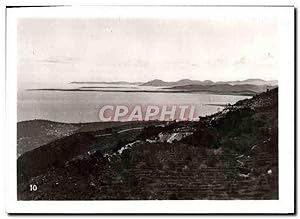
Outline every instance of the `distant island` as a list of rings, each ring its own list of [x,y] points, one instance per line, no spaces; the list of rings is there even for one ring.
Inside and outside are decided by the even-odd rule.
[[[96,84],[127,85],[136,85],[143,86],[164,87],[182,86],[191,85],[210,85],[219,84],[240,85],[247,84],[256,85],[262,85],[275,86],[279,85],[277,80],[273,80],[253,79],[240,80],[232,81],[219,81],[215,82],[210,80],[202,80],[204,81],[197,80],[183,79],[176,81],[164,81],[159,79],[155,79],[147,82],[138,82],[118,81],[114,82],[100,81],[74,81],[69,83],[72,84]]]
[[[214,84],[214,82],[209,80],[201,81],[196,80],[184,79],[178,81],[172,82],[167,82],[162,80],[156,79],[149,81],[145,83],[141,84],[141,86],[152,86],[156,87],[173,86],[177,86],[194,85],[210,85]]]
[[[179,90],[182,92],[192,92],[190,93],[199,92],[203,92],[217,94],[238,95],[250,95],[250,96],[258,94],[274,88],[276,88],[276,86],[261,85],[243,84],[232,85],[228,84],[215,84],[211,85],[194,85],[176,86],[168,88],[163,89],[175,91]]]
[[[73,82],[69,82],[72,84],[84,85],[85,84],[90,86],[83,86],[72,88],[49,88],[27,89],[27,91],[63,91],[75,92],[79,91],[88,92],[115,92],[138,93],[209,93],[213,94],[236,95],[254,96],[255,95],[277,87],[278,85],[278,80],[272,80],[268,81],[260,79],[251,79],[231,81],[222,81],[214,82],[210,80],[202,80],[204,81],[196,80],[184,79],[176,81],[171,82],[167,82],[159,79],[155,79],[144,83],[142,82],[129,82],[125,81],[107,82],[85,81]],[[100,85],[102,84],[111,85],[116,85],[114,86],[109,86],[105,87]],[[158,89],[150,89],[145,87],[155,87]],[[122,86],[116,86],[119,85],[128,85],[128,87]]]
[[[118,84],[122,85],[121,84],[125,85],[123,84],[132,85],[140,85],[144,83],[142,82],[128,82],[124,81],[108,82],[101,82],[85,81],[87,82],[81,81],[83,82],[70,82],[70,84],[105,84],[120,85]]]
[[[249,84],[254,85],[261,85],[276,86],[278,85],[278,81],[277,80],[273,80],[267,81],[260,79],[251,79],[231,81],[224,81],[214,82],[210,80],[198,81],[200,80],[194,80],[184,79],[173,82],[167,82],[162,80],[156,79],[149,81],[140,85],[141,86],[153,86],[157,87],[172,86],[177,86],[196,85],[209,85],[220,84],[239,85]]]

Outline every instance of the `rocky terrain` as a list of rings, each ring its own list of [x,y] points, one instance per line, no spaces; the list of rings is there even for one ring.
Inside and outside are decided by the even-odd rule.
[[[115,130],[111,128],[73,133],[53,141],[21,155],[18,159],[18,200],[25,200],[157,200],[231,199],[278,199],[278,88],[254,96],[250,99],[240,101],[233,105],[229,105],[221,112],[205,117],[201,117],[199,121],[167,122],[151,124],[146,126]],[[36,185],[36,191],[30,191],[30,185]]]

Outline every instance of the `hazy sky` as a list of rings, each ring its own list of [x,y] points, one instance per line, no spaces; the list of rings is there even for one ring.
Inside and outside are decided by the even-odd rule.
[[[205,19],[197,20],[129,19],[35,19],[24,18],[19,20],[18,27],[18,81],[46,82],[95,81],[148,81],[156,78],[168,81],[180,80],[184,78],[202,80],[237,80],[250,78],[277,79],[278,69],[278,39],[276,21],[256,19],[240,20],[221,20]]]

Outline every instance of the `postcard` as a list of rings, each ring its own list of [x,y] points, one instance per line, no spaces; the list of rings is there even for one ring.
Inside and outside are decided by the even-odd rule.
[[[254,213],[281,214],[294,213],[294,112],[295,79],[294,58],[294,7],[188,6],[103,6],[7,7],[6,37],[7,133],[7,172],[8,213],[41,213],[180,214],[237,214]]]

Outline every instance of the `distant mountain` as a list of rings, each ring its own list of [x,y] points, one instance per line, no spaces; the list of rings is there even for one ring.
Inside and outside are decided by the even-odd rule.
[[[216,82],[216,84],[222,84],[239,85],[245,84],[256,85],[261,85],[276,86],[278,85],[278,81],[276,80],[272,80],[268,81],[260,79],[245,79],[247,80],[227,81]]]
[[[149,81],[140,85],[141,86],[156,86],[154,87],[158,86],[156,87],[163,86],[161,87],[166,86],[173,86],[171,85],[175,82],[166,82],[158,79],[154,79],[154,80]]]
[[[172,82],[166,82],[158,79],[154,79],[154,80],[149,81],[140,85],[141,86],[150,86],[159,87],[176,86],[194,85],[209,85],[214,84],[214,82],[209,80],[201,81],[196,80],[184,79],[178,81]]]
[[[112,82],[98,81],[100,82],[94,81],[79,81],[69,82],[72,84],[98,84],[119,85],[138,85],[143,86],[164,87],[178,86],[195,85],[209,85],[220,84],[241,85],[245,84],[256,85],[262,85],[275,86],[279,85],[277,80],[272,80],[268,81],[260,79],[248,79],[244,80],[228,81],[222,81],[214,82],[210,80],[206,80],[202,81],[198,80],[183,79],[176,81],[171,81],[169,82],[158,79],[155,79],[150,81],[143,83],[145,82],[134,82],[120,81]]]
[[[214,82],[210,80],[199,81],[197,80],[181,79],[183,80],[180,80],[176,82],[175,81],[175,86],[181,86],[194,84],[195,85],[210,85],[214,84]]]
[[[107,84],[120,85],[118,84],[122,85],[120,84],[129,85],[139,85],[144,83],[142,82],[128,82],[124,81],[108,82],[96,82],[88,81],[86,82],[82,81],[84,82],[78,81],[80,82],[69,82],[72,84]]]
[[[140,84],[140,86],[144,86],[163,87],[179,86],[194,85],[209,85],[220,84],[239,85],[243,85],[247,84],[252,85],[261,85],[276,86],[278,85],[278,81],[277,80],[267,81],[260,79],[250,79],[239,81],[241,80],[233,81],[226,81],[214,82],[210,80],[206,80],[202,81],[197,80],[183,79],[178,81],[172,82],[168,82],[161,80],[157,79],[153,79],[155,80],[152,80],[142,84]]]
[[[261,85],[241,84],[236,85],[224,84],[215,84],[211,85],[196,85],[176,86],[170,87],[164,89],[179,90],[183,92],[205,92],[217,94],[228,94],[247,95],[253,95],[264,92],[271,89],[275,88],[276,86]]]

